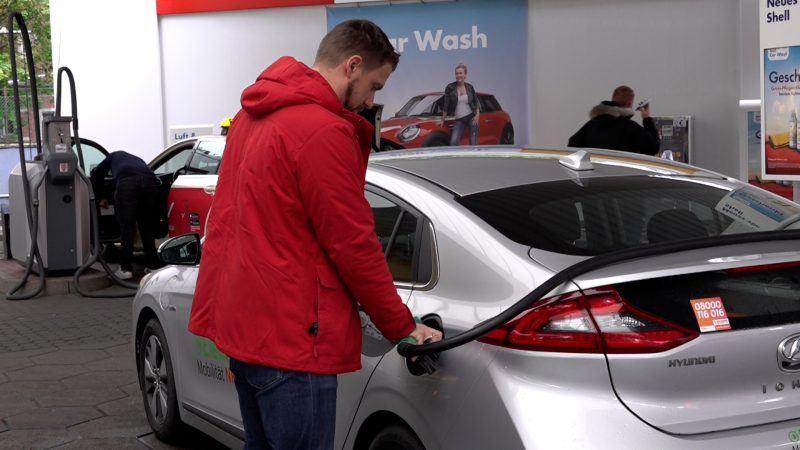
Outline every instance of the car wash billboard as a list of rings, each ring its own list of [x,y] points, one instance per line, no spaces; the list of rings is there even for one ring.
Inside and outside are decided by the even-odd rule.
[[[491,2],[476,0],[462,0],[457,2],[445,2],[359,6],[355,7],[336,6],[327,8],[328,30],[343,21],[351,19],[368,19],[379,25],[386,33],[401,56],[397,70],[392,74],[383,90],[376,95],[376,102],[384,105],[383,115],[384,129],[391,128],[392,136],[410,128],[413,132],[403,137],[412,138],[414,127],[436,127],[434,119],[425,120],[425,113],[429,114],[435,97],[425,95],[442,93],[447,85],[455,80],[455,65],[462,63],[467,66],[466,82],[471,84],[481,96],[481,106],[492,113],[482,114],[478,132],[478,143],[495,143],[501,140],[502,134],[513,128],[514,144],[526,144],[528,139],[527,80],[528,0],[498,0]],[[399,123],[390,119],[415,98],[418,104],[404,112],[409,114]],[[408,139],[409,147],[418,146],[421,142]],[[417,124],[410,124],[415,120],[422,120]]]
[[[760,34],[762,55],[761,62],[762,99],[761,104],[761,178],[765,180],[800,180],[800,141],[798,137],[798,123],[800,119],[800,11],[799,0],[760,0]]]

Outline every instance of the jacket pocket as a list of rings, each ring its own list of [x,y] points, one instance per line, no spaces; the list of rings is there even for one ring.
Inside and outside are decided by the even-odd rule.
[[[355,354],[353,348],[360,347],[360,320],[356,310],[355,301],[339,277],[332,268],[325,266],[317,266],[317,302],[316,309],[318,328],[314,341],[314,354],[318,357],[338,359],[351,354]],[[358,326],[354,330],[353,325],[354,316],[358,322]]]
[[[344,285],[338,274],[336,273],[334,269],[328,266],[317,266],[317,275],[319,283],[322,286],[331,289],[345,289]]]

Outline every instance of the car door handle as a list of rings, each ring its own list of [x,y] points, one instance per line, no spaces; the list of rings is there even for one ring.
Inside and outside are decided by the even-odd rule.
[[[177,311],[177,307],[173,305],[168,305],[167,308],[167,310],[172,311]]]
[[[217,185],[208,185],[203,188],[203,190],[204,192],[209,195],[212,196],[215,194],[216,186]]]

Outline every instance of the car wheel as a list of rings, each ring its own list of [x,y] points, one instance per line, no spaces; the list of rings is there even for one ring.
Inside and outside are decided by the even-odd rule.
[[[426,138],[423,142],[421,146],[424,147],[429,147],[450,146],[450,140],[449,136],[444,133],[433,133]]]
[[[424,446],[411,430],[404,426],[400,425],[389,425],[378,432],[373,439],[367,450],[425,450]]]
[[[514,131],[512,126],[509,124],[504,127],[504,128],[501,134],[500,140],[500,144],[505,144],[510,145],[514,143]]]
[[[173,441],[179,436],[183,426],[179,416],[173,369],[168,345],[163,329],[158,320],[154,318],[147,323],[141,335],[139,351],[139,378],[147,419],[156,436],[163,441]]]

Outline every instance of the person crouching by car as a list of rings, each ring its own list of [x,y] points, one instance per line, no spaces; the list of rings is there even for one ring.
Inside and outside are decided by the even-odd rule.
[[[460,63],[455,66],[455,81],[446,86],[444,96],[444,102],[442,111],[441,122],[443,125],[445,116],[451,116],[455,117],[455,123],[452,129],[450,141],[450,145],[458,145],[465,129],[469,127],[469,145],[477,145],[478,122],[480,113],[478,105],[478,100],[473,86],[465,81],[467,74],[467,65]]]
[[[137,225],[146,259],[146,269],[151,270],[160,267],[155,247],[154,227],[156,216],[158,197],[158,179],[148,165],[141,158],[123,151],[116,151],[111,153],[91,171],[91,181],[94,186],[101,186],[104,178],[110,172],[115,181],[116,187],[114,193],[116,219],[120,227],[121,241],[120,268],[114,275],[121,280],[132,279],[133,243]],[[108,199],[101,198],[98,203],[101,208],[109,208]]]

